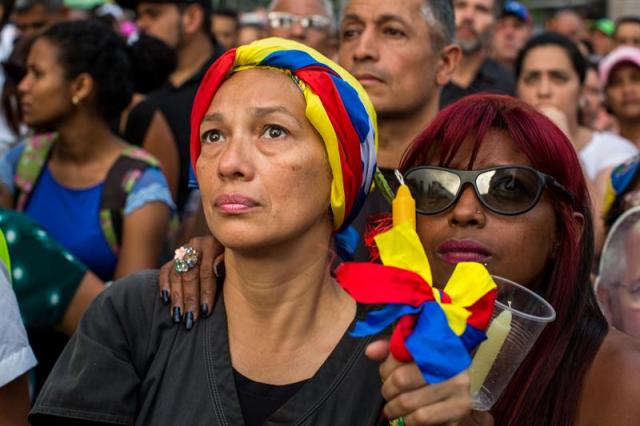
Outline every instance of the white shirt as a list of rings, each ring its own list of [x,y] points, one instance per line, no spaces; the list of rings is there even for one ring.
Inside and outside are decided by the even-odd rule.
[[[627,140],[615,134],[608,132],[594,132],[591,141],[579,152],[579,156],[582,162],[585,174],[590,180],[594,181],[597,175],[603,170],[620,164],[638,153],[637,147]]]
[[[1,261],[0,264],[0,388],[25,373],[37,364],[36,359],[29,345],[27,335],[20,314],[16,298],[7,278],[7,272]]]

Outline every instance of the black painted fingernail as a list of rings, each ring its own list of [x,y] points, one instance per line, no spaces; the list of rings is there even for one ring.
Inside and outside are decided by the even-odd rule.
[[[185,316],[185,327],[187,331],[191,330],[193,326],[194,322],[194,317],[193,312],[189,311],[188,311]]]
[[[200,307],[200,311],[202,316],[206,316],[208,313],[208,305],[206,303],[202,303]]]
[[[161,298],[164,304],[167,304],[169,301],[169,294],[168,290],[164,289],[161,292]]]
[[[182,316],[180,307],[174,307],[173,310],[173,316],[172,316],[174,323],[178,323],[182,321],[181,320]]]

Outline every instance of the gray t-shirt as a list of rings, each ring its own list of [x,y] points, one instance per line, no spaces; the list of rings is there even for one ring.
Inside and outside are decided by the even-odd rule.
[[[191,425],[244,425],[229,353],[225,308],[221,290],[212,317],[197,322],[191,332],[172,324],[167,306],[162,304],[158,295],[156,270],[132,275],[115,283],[96,298],[81,321],[78,329],[65,349],[40,393],[29,418],[33,425],[69,424],[69,419],[76,419],[75,424]],[[380,414],[384,403],[380,393],[381,384],[377,364],[364,357],[364,348],[372,339],[356,339],[345,334],[329,357],[312,378],[307,382],[266,421],[265,425],[376,425],[387,424]],[[367,313],[359,305],[357,318],[361,318]]]

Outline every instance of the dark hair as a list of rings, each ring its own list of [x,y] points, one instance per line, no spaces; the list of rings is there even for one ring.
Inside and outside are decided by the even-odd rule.
[[[42,5],[47,12],[56,12],[64,7],[64,0],[17,0],[15,4],[15,9],[16,13],[24,13],[30,10],[37,5]]]
[[[29,51],[33,43],[34,38],[30,36],[22,36],[17,41],[9,57],[6,61],[2,62],[5,78],[4,84],[2,90],[1,104],[5,118],[9,127],[15,135],[20,134],[20,126],[23,120],[22,113],[19,103],[19,97],[17,87],[26,74],[26,64]]]
[[[1,0],[0,4],[2,5],[3,10],[2,15],[0,18],[0,30],[7,23],[13,11],[15,5],[15,1],[13,0]]]
[[[212,11],[212,15],[218,15],[227,17],[233,19],[237,26],[239,23],[239,16],[238,12],[234,9],[228,8],[216,8]]]
[[[618,34],[617,33],[619,26],[626,23],[630,23],[640,25],[640,16],[630,15],[626,15],[628,16],[622,16],[618,18],[615,22],[615,26],[614,37]]]
[[[136,41],[130,44],[129,49],[133,76],[134,92],[146,94],[161,87],[175,69],[177,65],[177,58],[175,50],[158,38],[142,33],[140,33]]]
[[[549,190],[549,196],[557,216],[557,232],[558,251],[547,262],[544,279],[533,290],[550,302],[557,314],[555,321],[547,325],[492,411],[497,425],[540,425],[569,426],[575,423],[583,380],[608,330],[606,321],[599,309],[590,281],[591,266],[593,261],[593,233],[590,202],[586,183],[576,151],[564,133],[546,117],[524,102],[508,96],[481,94],[466,97],[448,106],[438,114],[426,130],[419,135],[403,158],[400,167],[402,172],[419,165],[432,164],[447,167],[463,144],[468,141],[473,144],[473,150],[467,167],[471,167],[488,131],[492,129],[501,129],[508,133],[513,142],[529,159],[533,167],[553,177],[573,195],[575,201]],[[574,216],[574,211],[584,216],[584,226],[581,230]]]
[[[557,46],[564,50],[571,62],[573,69],[578,75],[581,86],[585,80],[587,65],[587,61],[584,57],[575,43],[568,38],[560,34],[551,32],[547,32],[533,37],[529,40],[519,52],[516,59],[514,68],[515,70],[516,80],[518,80],[521,74],[524,61],[531,50],[539,47],[548,46]]]
[[[125,42],[106,25],[95,20],[63,22],[56,24],[44,31],[38,38],[43,38],[55,45],[58,50],[58,60],[64,70],[65,76],[69,81],[83,73],[87,73],[92,77],[95,86],[94,95],[94,107],[107,122],[118,116],[128,105],[133,94],[133,86],[131,66]]]

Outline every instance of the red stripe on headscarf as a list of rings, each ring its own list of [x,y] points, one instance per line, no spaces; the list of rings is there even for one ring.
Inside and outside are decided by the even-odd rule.
[[[195,175],[196,169],[196,163],[201,151],[201,145],[199,132],[201,123],[207,111],[216,92],[232,68],[235,60],[236,53],[236,49],[234,48],[229,50],[219,57],[206,73],[200,85],[195,97],[192,109],[191,120],[190,150],[191,154],[191,163]]]
[[[315,67],[307,67],[294,73],[308,85],[319,97],[331,122],[337,137],[341,163],[345,196],[345,220],[348,216],[355,202],[362,183],[362,165],[360,139],[352,124],[351,119],[346,110],[342,98],[331,77],[325,68],[314,70]]]

